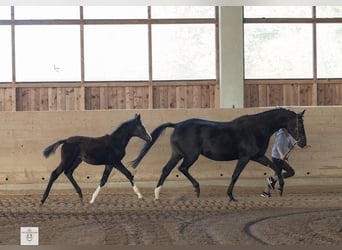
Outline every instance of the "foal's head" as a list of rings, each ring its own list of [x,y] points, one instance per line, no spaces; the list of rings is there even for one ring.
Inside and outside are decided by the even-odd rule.
[[[132,136],[136,136],[148,142],[149,140],[150,142],[152,138],[150,134],[145,127],[141,119],[141,115],[139,114],[135,114],[134,118],[129,122],[129,128],[132,134]]]
[[[291,111],[291,117],[288,121],[286,128],[287,130],[291,135],[297,142],[298,146],[302,147],[306,146],[306,136],[304,127],[304,123],[303,119],[305,110],[301,111],[303,112],[296,113]]]

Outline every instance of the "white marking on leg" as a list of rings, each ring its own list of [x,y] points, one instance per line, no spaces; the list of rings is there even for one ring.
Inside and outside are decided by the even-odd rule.
[[[94,202],[100,191],[101,187],[99,185],[93,194],[92,197],[92,199],[90,201],[91,204],[94,203]]]
[[[155,196],[155,200],[159,200],[159,197],[161,189],[162,186],[158,186],[160,187],[155,188],[154,192]]]
[[[143,197],[140,192],[137,186],[134,184],[133,187],[134,192],[137,194],[139,199],[143,198]]]

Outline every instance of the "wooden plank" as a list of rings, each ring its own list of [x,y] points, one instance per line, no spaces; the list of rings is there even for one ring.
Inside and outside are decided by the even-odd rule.
[[[6,89],[4,88],[0,88],[0,109],[1,111],[5,111],[6,107],[5,109],[5,93]]]
[[[317,102],[319,106],[324,105],[324,98],[325,100],[324,94],[325,96],[324,87],[326,85],[318,84],[317,85]]]
[[[69,111],[75,110],[75,101],[74,88],[66,88],[64,89],[65,101],[65,108],[68,112]]]
[[[268,88],[267,98],[268,100],[268,105],[266,106],[283,106],[283,86],[281,85],[269,85]]]
[[[259,99],[261,95],[266,95],[266,89],[265,85],[258,85],[254,84],[252,85],[245,85],[245,93],[244,97],[245,101],[245,106],[248,107],[257,107],[266,105],[266,100],[265,100],[265,104],[259,103]],[[265,99],[267,98],[263,98]]]
[[[167,87],[167,108],[176,108],[177,104],[177,102],[176,89],[173,87]]]
[[[118,87],[117,90],[117,108],[120,109],[126,109],[126,102],[125,87]]]
[[[219,99],[219,92],[217,97],[216,95],[216,91],[217,87],[215,86],[210,86],[210,108],[216,108],[216,104],[218,98]],[[216,96],[217,98],[215,98]]]
[[[48,92],[48,88],[40,88],[40,110],[43,111],[48,111],[49,109]]]
[[[153,97],[153,109],[160,109],[160,104],[159,100],[160,98],[158,89],[160,88],[158,87],[152,87]]]
[[[312,89],[312,85],[299,85],[299,92],[300,94],[299,101],[298,105],[303,106],[308,106],[312,105],[313,101]]]
[[[100,87],[99,90],[99,109],[108,109],[108,94],[107,90],[111,88],[105,87]]]
[[[334,90],[335,96],[335,105],[342,105],[342,84],[335,84],[335,92]]]
[[[287,85],[289,84],[284,84],[283,87],[283,105],[288,106],[298,106],[299,104],[299,97],[298,99],[299,92],[298,88],[299,90],[298,84],[293,84]]]
[[[56,111],[57,109],[57,89],[55,88],[48,88],[48,110],[51,111]]]
[[[106,87],[106,94],[107,104],[105,108],[108,109],[112,109],[116,108],[116,89],[112,87],[108,87],[107,89]]]
[[[183,87],[177,86],[176,88],[175,86],[176,92],[176,108],[184,108],[186,107],[185,102],[186,104],[186,89]]]
[[[268,95],[267,97],[268,90],[268,86],[263,84],[261,84],[258,89],[258,95],[259,105],[254,107],[267,107],[268,105]]]
[[[125,91],[126,103],[126,107],[124,108],[129,109],[133,109],[134,107],[134,100],[133,87],[128,86],[126,88],[125,86]]]
[[[159,108],[163,109],[168,107],[168,87],[163,86],[159,86],[161,87],[156,88],[156,90],[158,93],[158,98],[157,100]]]
[[[210,108],[210,86],[201,86],[200,89],[201,87],[200,106],[202,108]]]
[[[5,110],[3,111],[15,111],[15,88],[5,88],[5,94],[4,92],[5,98]]]
[[[12,99],[12,88],[0,88],[0,111],[12,111],[13,106]]]
[[[193,86],[187,86],[186,89],[187,100],[185,101],[187,101],[186,104],[186,108],[194,107],[193,104]]]

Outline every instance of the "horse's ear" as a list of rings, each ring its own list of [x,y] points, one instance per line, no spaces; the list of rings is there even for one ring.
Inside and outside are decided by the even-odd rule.
[[[140,121],[141,115],[136,113],[135,115],[135,119],[139,119]]]
[[[304,116],[305,110],[305,108],[300,114],[301,117]]]

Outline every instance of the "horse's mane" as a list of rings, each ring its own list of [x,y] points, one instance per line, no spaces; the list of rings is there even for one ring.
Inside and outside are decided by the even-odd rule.
[[[269,110],[268,110],[254,114],[249,114],[243,115],[233,120],[234,121],[240,121],[240,122],[245,120],[253,118],[258,118],[267,115],[271,115],[276,112],[279,112],[280,110],[285,111],[293,112],[289,109],[287,109],[280,107],[276,107],[276,108]]]

